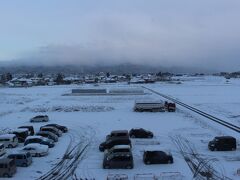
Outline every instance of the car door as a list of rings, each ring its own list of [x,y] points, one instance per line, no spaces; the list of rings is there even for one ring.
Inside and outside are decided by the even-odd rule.
[[[141,138],[142,134],[140,130],[138,129],[136,129],[134,134],[135,134],[136,139],[137,138]]]
[[[31,155],[32,153],[31,152],[31,148],[29,147],[25,147],[23,150],[30,153]]]
[[[148,159],[152,164],[156,164],[158,161],[158,157],[156,153],[153,152],[148,154]]]
[[[224,142],[224,150],[231,150],[230,143],[231,143],[229,139],[225,139]]]
[[[28,148],[23,149],[27,151],[32,155],[36,154],[35,153],[34,148],[30,147]]]
[[[142,129],[140,132],[140,134],[142,138],[146,138],[147,136],[146,131]]]
[[[157,159],[156,163],[165,163],[166,159],[166,158],[165,154],[161,153],[157,153],[156,156],[157,156],[156,160]]]
[[[23,156],[19,154],[19,155],[16,156],[16,161],[15,161],[17,165],[21,165],[23,160]]]

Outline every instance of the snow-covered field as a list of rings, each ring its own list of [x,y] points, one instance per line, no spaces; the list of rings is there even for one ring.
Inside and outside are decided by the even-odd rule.
[[[29,119],[34,116],[40,114],[47,114],[50,118],[50,122],[58,123],[68,127],[70,131],[61,137],[55,147],[51,149],[49,155],[45,157],[33,159],[33,164],[26,168],[19,168],[13,179],[36,179],[45,173],[55,165],[62,157],[72,138],[75,144],[87,139],[91,142],[84,157],[80,162],[74,174],[79,178],[84,178],[100,180],[105,180],[108,174],[127,174],[129,179],[133,179],[135,174],[152,173],[158,176],[164,172],[179,172],[183,175],[183,179],[192,179],[193,174],[172,140],[175,137],[181,137],[188,140],[190,145],[193,146],[202,157],[211,159],[211,163],[215,170],[224,175],[232,179],[240,179],[236,174],[237,171],[240,167],[240,152],[239,141],[237,150],[232,152],[210,152],[207,147],[207,143],[216,136],[221,135],[231,135],[239,139],[239,134],[214,123],[190,111],[178,106],[177,112],[173,113],[166,112],[150,113],[137,113],[132,110],[135,100],[144,99],[160,99],[162,98],[145,90],[147,94],[141,95],[101,96],[62,96],[62,94],[70,93],[72,88],[94,87],[90,85],[71,85],[67,86],[52,86],[24,88],[0,88],[0,130],[13,129],[21,125],[26,125],[30,124]],[[146,85],[148,87],[160,92],[171,96],[211,114],[226,120],[240,127],[240,80],[230,80],[228,83],[224,78],[210,76],[198,78],[182,77],[182,84],[159,83]],[[130,130],[135,127],[141,127],[153,131],[155,137],[151,140],[133,140],[134,169],[130,170],[106,170],[102,169],[103,153],[99,152],[98,147],[108,133],[113,130],[124,129]],[[166,150],[172,153],[174,160],[174,164],[162,165],[144,165],[142,158],[144,149]],[[137,85],[111,84],[102,84],[99,88],[107,88],[120,87],[122,88]],[[34,126],[36,132],[44,123],[35,123]],[[23,145],[19,145],[19,147],[8,151],[14,151]]]

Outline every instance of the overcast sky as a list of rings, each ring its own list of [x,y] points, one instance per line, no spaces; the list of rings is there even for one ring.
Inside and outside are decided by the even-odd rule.
[[[107,0],[41,0],[37,1],[29,0],[2,0],[0,3],[0,61],[4,61],[15,60],[19,62],[27,61],[36,64],[51,64],[68,63],[73,64],[77,63],[84,64],[113,63],[132,62],[130,63],[148,64],[166,66],[179,66],[208,68],[220,70],[240,70],[240,0]]]

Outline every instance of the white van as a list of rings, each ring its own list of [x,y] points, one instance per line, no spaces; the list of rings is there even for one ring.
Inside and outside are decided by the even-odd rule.
[[[0,156],[3,156],[6,152],[4,144],[0,144]]]
[[[4,144],[5,147],[10,148],[16,147],[18,144],[18,139],[16,135],[14,134],[2,134],[4,135],[0,135],[0,143]]]

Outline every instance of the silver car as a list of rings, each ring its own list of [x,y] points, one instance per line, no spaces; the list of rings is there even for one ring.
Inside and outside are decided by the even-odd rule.
[[[21,151],[25,152],[29,152],[32,156],[37,157],[45,156],[49,153],[48,152],[49,149],[47,145],[43,145],[36,143],[32,143],[30,144],[29,144],[23,147]]]

